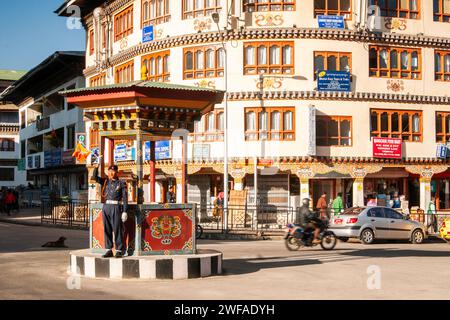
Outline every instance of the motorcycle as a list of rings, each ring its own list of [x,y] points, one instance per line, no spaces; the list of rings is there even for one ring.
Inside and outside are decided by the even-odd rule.
[[[286,228],[286,233],[284,238],[287,249],[291,251],[296,251],[303,247],[312,247],[317,245],[313,243],[314,238],[314,234],[313,230],[305,229],[299,225],[293,224],[288,224]],[[335,235],[332,231],[327,230],[328,226],[328,222],[325,222],[325,224],[321,231],[319,236],[320,242],[321,247],[325,250],[333,250],[337,242],[337,239]]]

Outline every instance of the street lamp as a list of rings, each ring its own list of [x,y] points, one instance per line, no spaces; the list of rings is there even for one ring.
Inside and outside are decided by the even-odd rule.
[[[227,49],[224,42],[223,32],[220,29],[219,23],[220,19],[220,15],[216,12],[211,15],[213,21],[216,25],[221,37],[221,42],[224,52],[224,70],[225,92],[224,120],[224,183],[223,190],[224,194],[223,203],[223,222],[225,234],[228,230],[228,98],[227,94],[228,90],[227,59]]]

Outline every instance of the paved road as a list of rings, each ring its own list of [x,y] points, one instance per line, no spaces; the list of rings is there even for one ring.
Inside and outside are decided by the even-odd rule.
[[[290,253],[285,249],[282,241],[200,241],[200,247],[223,250],[225,275],[206,279],[182,280],[175,281],[101,280],[81,278],[81,290],[69,290],[66,285],[69,251],[88,247],[88,232],[40,227],[34,227],[0,223],[0,299],[216,299],[220,300],[233,299],[400,299],[448,299],[450,284],[450,245],[445,243],[427,243],[420,245],[405,243],[383,243],[367,246],[357,243],[338,243],[336,250],[328,252],[315,248]],[[56,240],[61,235],[67,236],[70,249],[49,249],[40,247],[44,242]],[[380,284],[381,289],[367,289],[368,277],[372,288]],[[380,271],[380,281],[377,283],[376,271]]]

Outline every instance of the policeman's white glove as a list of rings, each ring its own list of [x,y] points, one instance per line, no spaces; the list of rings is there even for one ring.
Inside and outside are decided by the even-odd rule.
[[[123,212],[121,218],[123,223],[125,223],[127,221],[128,217],[127,213],[125,212]]]

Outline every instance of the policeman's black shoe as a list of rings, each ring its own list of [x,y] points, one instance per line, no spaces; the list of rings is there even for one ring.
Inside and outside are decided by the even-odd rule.
[[[115,258],[122,258],[123,256],[122,252],[118,251],[117,253],[116,251]]]
[[[112,250],[108,250],[103,256],[102,254],[102,258],[109,258],[114,256]]]

